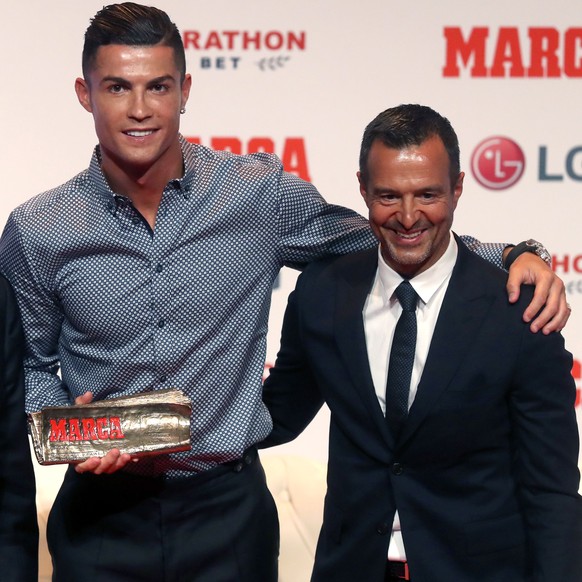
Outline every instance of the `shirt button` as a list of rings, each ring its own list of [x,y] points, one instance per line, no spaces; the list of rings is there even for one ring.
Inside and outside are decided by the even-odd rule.
[[[167,376],[165,375],[161,375],[159,379],[160,384],[161,383],[165,383],[167,379]]]
[[[242,462],[238,462],[233,468],[233,471],[238,473],[238,472],[242,471],[243,467],[244,466]]]
[[[162,317],[158,322],[158,326],[159,328],[163,328],[165,325],[165,321]]]
[[[132,219],[132,223],[135,225],[139,224],[140,222],[140,221],[139,217],[133,217]]]
[[[163,265],[161,264],[157,264],[156,267],[156,271],[157,273],[161,273],[163,270]]]
[[[400,463],[397,462],[392,465],[392,471],[394,475],[400,475],[403,473],[404,469],[403,465]]]

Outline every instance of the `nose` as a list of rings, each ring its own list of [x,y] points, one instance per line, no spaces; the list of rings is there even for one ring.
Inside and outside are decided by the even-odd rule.
[[[401,202],[400,216],[399,217],[400,222],[404,228],[409,229],[414,227],[418,219],[418,209],[415,197],[410,197],[404,196]]]
[[[145,92],[137,91],[133,91],[129,105],[128,114],[129,117],[139,121],[146,119],[151,116],[151,110],[148,104],[147,94]]]

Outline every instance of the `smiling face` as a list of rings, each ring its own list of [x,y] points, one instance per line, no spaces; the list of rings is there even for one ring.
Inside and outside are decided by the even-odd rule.
[[[372,229],[380,242],[382,255],[387,264],[404,277],[410,278],[428,269],[443,255],[448,246],[454,211],[462,193],[464,173],[460,173],[455,184],[451,184],[449,172],[449,158],[442,141],[438,136],[432,136],[420,144],[400,149],[389,148],[378,139],[372,143],[367,162],[367,181],[358,173],[361,193],[369,210],[369,218]]]
[[[191,84],[190,76],[186,75],[183,82],[174,57],[174,49],[165,45],[146,46],[112,45],[99,46],[95,60],[86,79],[77,79],[75,86],[78,98],[83,107],[93,114],[96,132],[100,145],[103,172],[109,177],[121,177],[125,175],[142,175],[148,172],[175,173],[177,166],[181,171],[182,159],[178,138],[180,110],[186,104]]]

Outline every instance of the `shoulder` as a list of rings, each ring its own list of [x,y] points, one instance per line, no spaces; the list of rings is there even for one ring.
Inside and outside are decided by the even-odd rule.
[[[208,167],[215,169],[231,170],[236,170],[258,176],[270,173],[282,171],[282,161],[274,154],[261,152],[243,155],[234,153],[227,151],[214,150],[205,146],[198,144],[187,142],[183,145],[184,157],[189,161],[198,169]]]
[[[283,164],[277,155],[265,152],[260,152],[242,155],[226,151],[214,150],[199,144],[184,142],[182,146],[186,168],[191,170],[192,179],[201,187],[215,191],[229,193],[248,200],[249,194],[253,193],[262,200],[280,201],[287,208],[301,212],[294,205],[315,201],[319,205],[322,201],[315,186],[292,173],[285,171]],[[273,196],[276,192],[281,196]],[[240,196],[243,192],[246,196]]]
[[[300,276],[299,280],[304,285],[319,285],[325,282],[334,285],[343,282],[356,282],[369,279],[374,273],[377,266],[377,248],[361,251],[315,261],[309,264]]]
[[[88,170],[85,170],[68,181],[56,187],[36,195],[15,208],[11,213],[10,218],[19,223],[25,224],[29,221],[34,221],[37,217],[49,214],[63,206],[73,203],[73,199],[78,198],[79,194],[86,190],[89,178],[88,174]]]
[[[508,273],[474,253],[457,237],[457,241],[459,250],[458,257],[453,273],[454,278],[459,281],[468,295],[487,295],[496,300],[499,308],[504,307],[509,311],[514,312],[517,320],[521,323],[523,312],[532,299],[535,287],[531,285],[522,285],[518,301],[513,304],[509,303],[506,286]]]
[[[480,284],[484,283],[487,288],[496,289],[504,288],[507,281],[507,272],[501,269],[478,255],[472,250],[457,236],[455,236],[458,247],[458,256],[455,271],[464,275],[468,275],[481,282]]]

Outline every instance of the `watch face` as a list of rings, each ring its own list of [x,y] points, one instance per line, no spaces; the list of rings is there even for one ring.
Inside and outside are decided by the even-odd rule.
[[[526,241],[526,245],[531,248],[534,253],[547,263],[551,265],[551,256],[542,244],[537,241],[533,239],[529,239]]]

